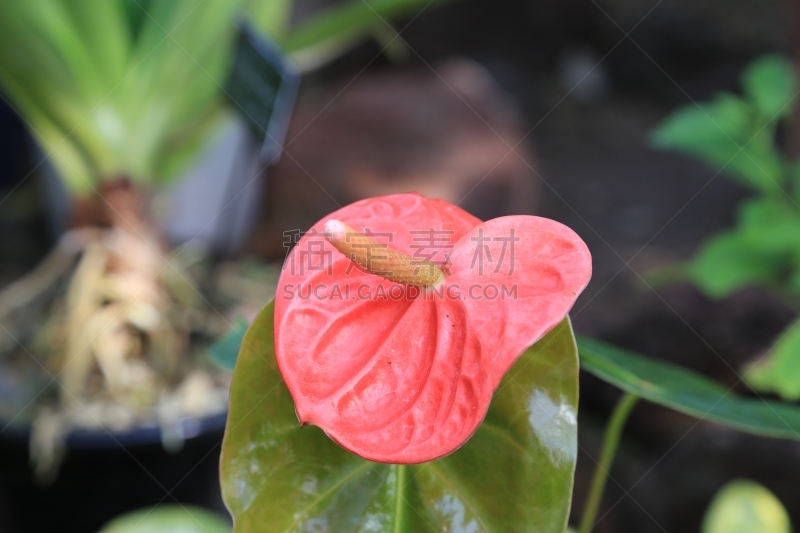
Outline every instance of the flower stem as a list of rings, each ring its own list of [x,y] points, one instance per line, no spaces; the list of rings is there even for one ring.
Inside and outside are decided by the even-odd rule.
[[[611,466],[617,449],[622,431],[633,408],[639,399],[636,395],[626,392],[617,403],[605,430],[601,455],[600,459],[595,470],[589,495],[585,505],[578,531],[580,533],[589,533],[595,525],[595,521]]]

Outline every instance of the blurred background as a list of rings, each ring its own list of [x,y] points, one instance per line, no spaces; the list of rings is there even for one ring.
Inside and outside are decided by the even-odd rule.
[[[268,300],[286,250],[286,231],[305,230],[324,215],[359,198],[412,191],[450,200],[483,219],[509,214],[534,214],[553,218],[573,228],[588,244],[594,259],[594,279],[571,312],[576,331],[696,370],[743,394],[753,394],[739,379],[738,369],[765,351],[796,314],[793,308],[769,290],[748,286],[716,300],[686,281],[667,281],[670,267],[693,256],[708,237],[734,225],[738,205],[752,194],[719,168],[651,145],[651,132],[676,108],[710,99],[719,92],[740,92],[740,74],[751,61],[769,53],[797,56],[800,4],[791,1],[577,0],[534,2],[519,0],[458,0],[417,4],[345,48],[303,64],[308,55],[294,57],[304,71],[279,162],[259,158],[260,139],[251,139],[240,112],[225,120],[175,179],[151,194],[161,240],[202,296],[190,298],[198,316],[180,318],[189,340],[201,352]],[[2,345],[0,376],[0,450],[0,531],[94,531],[117,513],[161,502],[179,501],[223,512],[216,471],[223,426],[226,378],[203,364],[179,371],[149,413],[158,421],[106,431],[106,420],[140,416],[101,405],[89,414],[71,414],[50,379],[58,372],[32,348],[38,342],[27,326],[4,323],[5,335],[33,340]],[[745,435],[643,402],[628,424],[595,532],[696,531],[713,494],[728,481],[745,476],[774,491],[800,525],[800,500],[795,487],[800,471],[800,444]],[[18,116],[19,99],[6,80],[0,114],[0,285],[9,286],[64,246],[63,232],[76,227],[76,203],[69,203],[56,166],[44,161],[51,150],[30,137],[27,119]],[[587,375],[581,375],[580,450],[573,509],[580,509],[594,468],[603,426],[619,392]],[[338,2],[298,0],[290,17],[295,27]],[[111,397],[135,397],[157,381],[129,379]],[[0,311],[27,323],[43,313],[0,306]],[[85,390],[108,372],[102,368],[77,376]],[[13,39],[0,41],[0,55],[12,54]],[[791,128],[777,131],[782,144],[791,142]],[[147,329],[133,316],[125,328]],[[220,399],[197,408],[198,397]],[[43,515],[21,520],[21,511]]]

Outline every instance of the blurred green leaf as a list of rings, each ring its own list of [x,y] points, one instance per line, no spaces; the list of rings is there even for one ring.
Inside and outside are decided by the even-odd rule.
[[[792,530],[788,513],[779,500],[768,489],[757,483],[746,480],[738,480],[730,483],[721,489],[714,498],[705,515],[702,528],[702,533],[791,533]]]
[[[800,407],[779,402],[739,397],[728,389],[697,374],[679,367],[626,351],[592,339],[579,338],[578,343],[581,359],[581,365],[584,370],[613,385],[645,399],[688,415],[752,434],[800,440]]]
[[[212,345],[209,349],[209,356],[212,361],[223,368],[233,372],[244,337],[249,325],[247,321],[242,317],[238,317],[229,332]]]
[[[293,0],[248,0],[246,6],[247,10],[256,26],[267,33],[273,39],[277,41],[281,40],[287,32],[293,5]]]
[[[393,63],[400,64],[404,63],[410,58],[412,53],[410,47],[403,39],[397,38],[397,34],[393,28],[384,25],[382,26],[375,26],[370,33],[384,53],[387,59]]]
[[[706,157],[711,161],[728,160],[739,150],[736,141],[746,138],[750,130],[750,108],[738,98],[723,93],[714,102],[700,106],[691,104],[683,107],[670,115],[652,134],[653,143],[660,148],[679,150],[694,155]]]
[[[18,22],[22,26],[16,40],[13,44],[18,53],[24,51],[26,46],[32,44],[31,41],[39,41],[53,52],[64,65],[72,77],[70,84],[78,88],[84,98],[102,98],[102,81],[105,74],[95,67],[95,60],[81,34],[81,28],[76,25],[68,10],[66,3],[59,0],[40,0],[35,2],[10,3],[10,10],[18,11]],[[3,5],[4,16],[8,14],[9,9]],[[48,76],[47,72],[33,74]],[[29,69],[33,65],[27,65]]]
[[[788,161],[785,162],[787,174],[790,182],[793,186],[793,193],[792,197],[794,202],[800,204],[800,161]]]
[[[328,8],[306,20],[296,29],[292,31],[284,43],[285,49],[291,52],[318,45],[325,40],[344,37],[355,37],[363,34],[378,24],[386,24],[385,20],[402,15],[416,8],[421,9],[431,2],[427,0],[351,0],[343,4]]]
[[[213,142],[215,135],[221,135],[225,130],[225,125],[232,120],[232,116],[225,107],[223,101],[219,100],[211,104],[203,115],[184,127],[175,129],[163,142],[162,148],[154,159],[155,174],[165,181],[175,178],[191,164],[199,153]]]
[[[797,90],[797,82],[794,67],[788,58],[776,55],[768,55],[758,59],[749,65],[742,75],[742,83],[745,93],[755,105],[762,117],[767,120],[774,120],[789,117],[795,106],[794,100]]]
[[[90,0],[43,0],[34,2],[0,3],[0,82],[16,108],[31,127],[46,152],[56,151],[53,161],[73,193],[89,192],[99,179],[126,176],[149,184],[165,176],[166,170],[175,171],[176,164],[188,160],[187,146],[199,150],[203,145],[196,137],[213,129],[197,127],[221,101],[219,81],[225,79],[226,57],[234,30],[232,22],[241,0],[189,0],[177,2],[135,0],[102,2],[100,7]],[[179,151],[181,158],[171,157]]]
[[[38,0],[29,2],[0,2],[0,86],[31,128],[47,153],[53,152],[53,161],[72,193],[83,194],[91,192],[100,180],[125,176],[138,183],[154,184],[176,175],[204,147],[219,124],[236,20],[244,7],[259,24],[280,39],[286,34],[292,0],[109,0]],[[347,4],[330,8],[308,22],[288,41],[303,46],[318,46],[326,60],[340,45],[364,34],[387,18],[426,8],[429,0],[352,0]]]
[[[794,296],[800,295],[800,248],[794,251],[792,264],[788,278],[786,281],[786,288],[789,293]]]
[[[277,369],[273,348],[273,303],[269,304],[249,329],[234,373],[228,422],[221,458],[223,496],[235,519],[236,531],[396,531],[483,531],[563,533],[570,504],[576,455],[577,355],[570,324],[567,319],[521,356],[500,384],[483,424],[466,444],[448,457],[418,465],[393,465],[368,462],[338,446],[316,427],[300,428],[291,398]]]
[[[688,265],[687,271],[691,280],[712,297],[722,297],[737,289],[750,284],[761,283],[769,285],[780,282],[782,273],[782,264],[778,255],[766,253],[758,246],[754,246],[750,239],[739,230],[717,234],[704,243],[700,250]]]
[[[800,249],[800,208],[787,202],[780,202],[775,199],[763,197],[744,202],[739,211],[738,222],[744,237],[749,240],[753,247],[761,249],[768,253],[789,255]]]
[[[89,162],[88,157],[81,149],[80,144],[75,142],[72,138],[47,119],[46,115],[31,107],[28,112],[28,119],[31,126],[33,136],[39,143],[45,153],[58,171],[65,185],[74,193],[80,195],[89,195],[95,191],[98,180],[95,167]]]
[[[97,2],[93,0],[70,0],[62,3],[93,62],[90,68],[106,78],[106,87],[112,87],[123,79],[131,46],[131,32],[127,23],[125,8],[120,0]]]
[[[782,334],[766,356],[748,369],[744,376],[746,380],[754,389],[765,392],[776,393],[786,400],[791,401],[800,400],[800,322],[796,322]]]
[[[68,185],[78,186],[80,190],[92,190],[90,184],[97,179],[98,169],[109,169],[114,157],[106,141],[103,131],[99,131],[90,110],[99,107],[101,94],[98,88],[99,78],[86,64],[92,61],[64,9],[47,10],[52,0],[45,2],[26,2],[18,5],[0,2],[0,82],[14,109],[19,112],[46,153],[56,150],[64,150],[69,155],[52,159],[59,171],[68,178]],[[47,16],[40,16],[42,10],[47,11]]]
[[[171,152],[181,148],[165,142],[199,121],[222,100],[222,89],[227,75],[228,59],[235,32],[234,18],[243,0],[187,0],[182,2],[150,2],[131,61],[136,66],[136,76],[131,76],[119,90],[124,94],[124,115],[133,127],[124,166],[134,170],[134,176],[149,181],[167,178],[162,164],[165,160],[164,151]],[[171,174],[175,176],[175,168],[170,166]],[[192,143],[198,149],[203,143]]]
[[[763,192],[773,192],[784,180],[781,157],[774,145],[771,128],[762,128],[755,120],[754,110],[739,98],[728,94],[720,94],[709,104],[687,106],[673,113],[652,134],[653,144],[658,148],[675,150],[696,157],[709,164],[716,170],[724,166],[726,172],[743,183]]]
[[[168,505],[161,505],[152,509],[143,509],[128,513],[109,522],[99,533],[231,533],[231,527],[224,518],[213,512],[200,508],[190,506]]]
[[[761,197],[743,203],[739,211],[737,227],[733,230],[718,234],[705,242],[697,254],[689,263],[686,270],[691,280],[713,297],[722,297],[743,286],[753,284],[782,287],[791,282],[790,273],[800,249],[800,209],[788,202],[783,202],[771,197]]]
[[[147,13],[150,9],[150,5],[154,0],[118,0],[121,4],[132,41],[137,41],[142,27],[147,16]]]
[[[754,126],[755,130],[748,138],[741,140],[740,145],[744,149],[728,165],[724,170],[734,178],[738,177],[740,181],[764,193],[772,194],[773,193],[780,194],[787,181],[783,158],[774,140],[774,127],[763,127],[757,122]]]
[[[325,61],[359,38],[378,27],[385,27],[388,21],[406,15],[412,15],[427,9],[432,3],[450,1],[446,0],[351,0],[343,4],[328,8],[300,24],[297,28],[289,33],[282,43],[284,47],[302,67],[310,68]]]

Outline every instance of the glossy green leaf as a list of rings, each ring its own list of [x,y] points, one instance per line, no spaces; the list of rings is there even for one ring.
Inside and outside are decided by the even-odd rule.
[[[745,92],[765,119],[769,120],[783,118],[789,116],[794,106],[794,100],[797,89],[796,75],[791,61],[787,58],[775,55],[769,55],[758,59],[749,65],[742,75],[742,84]]]
[[[747,185],[761,191],[772,192],[783,180],[782,160],[774,145],[771,128],[762,128],[752,108],[739,98],[728,94],[722,94],[709,103],[700,106],[693,104],[680,109],[667,118],[653,133],[652,139],[655,146],[664,149],[676,150],[698,158],[714,167],[714,172],[724,166],[726,173]]]
[[[797,322],[781,335],[767,356],[747,370],[745,374],[745,379],[754,389],[766,392],[776,393],[786,400],[793,401],[800,400],[800,322]]]
[[[232,530],[227,520],[215,513],[201,508],[175,505],[162,505],[152,509],[143,509],[128,513],[109,522],[99,533],[228,533]]]
[[[685,414],[753,434],[800,440],[800,407],[774,401],[739,397],[729,389],[688,370],[626,351],[592,339],[580,338],[578,343],[583,369],[609,383],[652,402],[665,406]]]
[[[239,532],[348,531],[484,531],[561,533],[565,528],[570,502],[576,454],[577,355],[570,323],[566,320],[521,356],[500,384],[483,424],[467,443],[451,455],[429,463],[402,466],[369,462],[342,449],[316,427],[300,428],[290,396],[278,372],[273,351],[273,304],[268,304],[247,333],[234,373],[229,414],[221,461],[223,495]]]
[[[791,533],[792,529],[787,511],[778,499],[768,489],[757,483],[746,480],[738,480],[730,483],[721,489],[714,498],[704,518],[702,529],[702,533]]]

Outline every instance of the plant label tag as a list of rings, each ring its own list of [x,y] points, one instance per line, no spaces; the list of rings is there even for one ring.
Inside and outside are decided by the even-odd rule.
[[[226,86],[226,93],[231,103],[245,121],[256,139],[263,139],[260,158],[270,164],[277,162],[280,156],[288,127],[300,79],[299,71],[289,60],[277,44],[246,21],[242,21],[238,24],[239,34],[235,49],[232,68]]]

